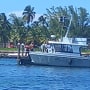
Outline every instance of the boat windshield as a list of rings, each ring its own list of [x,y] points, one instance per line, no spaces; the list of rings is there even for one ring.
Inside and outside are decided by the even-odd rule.
[[[62,44],[57,44],[53,43],[49,45],[52,47],[54,47],[56,53],[57,52],[68,52],[72,53],[73,52],[72,45]]]

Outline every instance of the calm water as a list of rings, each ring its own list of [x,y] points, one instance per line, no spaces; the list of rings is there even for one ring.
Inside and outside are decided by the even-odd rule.
[[[1,58],[0,61],[0,90],[90,90],[90,68],[74,68],[58,67],[41,66],[33,66],[35,65],[29,66],[21,66],[17,65],[17,63],[15,59],[5,59]]]

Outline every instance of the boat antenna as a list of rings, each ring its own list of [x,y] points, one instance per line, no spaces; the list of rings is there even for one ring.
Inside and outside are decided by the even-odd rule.
[[[67,33],[66,31],[65,37],[67,37],[68,33],[69,33],[72,20],[72,14],[71,17],[69,25],[67,28]]]

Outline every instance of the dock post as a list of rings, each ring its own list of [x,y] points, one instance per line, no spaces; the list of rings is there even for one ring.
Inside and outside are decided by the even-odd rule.
[[[21,45],[21,48],[22,56],[24,56],[24,53],[25,47],[23,42]]]
[[[18,53],[17,60],[18,58],[18,63],[19,65],[21,61],[20,60],[20,43],[18,43]]]

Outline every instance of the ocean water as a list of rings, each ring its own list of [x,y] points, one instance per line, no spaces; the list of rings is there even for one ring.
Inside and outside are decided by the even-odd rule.
[[[73,68],[65,67],[43,66],[37,66],[33,65],[27,66],[21,65],[17,65],[17,63],[16,59],[2,58],[0,58],[0,90],[90,90],[90,68]]]

